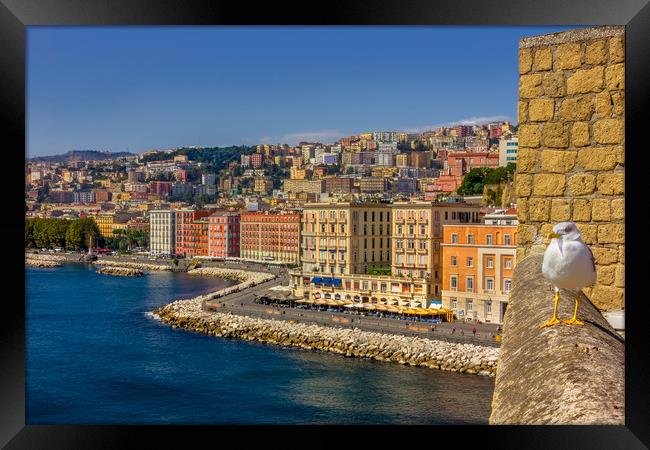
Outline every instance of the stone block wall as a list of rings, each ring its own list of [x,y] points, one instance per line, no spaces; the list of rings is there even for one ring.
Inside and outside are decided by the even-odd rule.
[[[625,231],[624,227],[625,79],[624,26],[606,26],[581,29],[521,39],[519,45],[519,100],[518,104],[519,142],[518,160],[515,181],[519,218],[517,259],[521,261],[539,235],[545,237],[556,223],[570,220],[576,223],[584,240],[592,250],[597,264],[597,281],[593,288],[583,290],[600,311],[624,309],[624,273]]]

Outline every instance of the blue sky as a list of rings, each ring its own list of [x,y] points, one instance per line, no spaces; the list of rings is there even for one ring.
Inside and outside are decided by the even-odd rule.
[[[444,124],[508,119],[516,123],[518,42],[521,37],[563,31],[571,27],[214,27],[29,27],[27,35],[27,151],[29,157],[62,153],[75,149],[87,149],[140,152],[186,145],[217,146],[264,143],[296,143],[301,140],[334,141],[343,136],[366,131],[387,130],[419,131]]]

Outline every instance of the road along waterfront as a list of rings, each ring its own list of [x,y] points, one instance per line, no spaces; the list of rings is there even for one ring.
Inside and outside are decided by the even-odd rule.
[[[253,304],[253,296],[282,283],[287,277],[281,269],[275,274],[216,268],[205,268],[187,272],[196,275],[236,278],[243,283],[210,294],[173,302],[154,311],[154,315],[163,322],[173,326],[215,336],[252,340],[265,343],[309,349],[411,365],[463,373],[495,377],[499,349],[493,345],[479,345],[475,342],[453,342],[404,334],[405,329],[396,330],[396,321],[387,320],[379,326],[376,320],[364,320],[353,327],[342,327],[332,319],[336,316],[317,312],[301,321],[304,312],[293,311],[293,318],[284,317],[280,310]],[[385,325],[386,332],[379,332],[376,327]],[[218,306],[224,305],[224,312],[216,312]],[[319,317],[321,324],[313,323]]]

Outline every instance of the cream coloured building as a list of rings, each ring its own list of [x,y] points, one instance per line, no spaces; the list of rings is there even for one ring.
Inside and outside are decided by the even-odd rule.
[[[150,253],[158,255],[175,255],[175,210],[157,210],[150,212]]]

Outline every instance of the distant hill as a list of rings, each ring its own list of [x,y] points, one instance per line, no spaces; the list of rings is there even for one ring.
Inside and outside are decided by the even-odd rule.
[[[58,155],[35,157],[29,160],[33,162],[53,162],[64,163],[80,161],[108,160],[123,157],[135,156],[137,155],[129,152],[117,152],[113,153],[105,151],[87,150],[72,150],[64,154]]]

